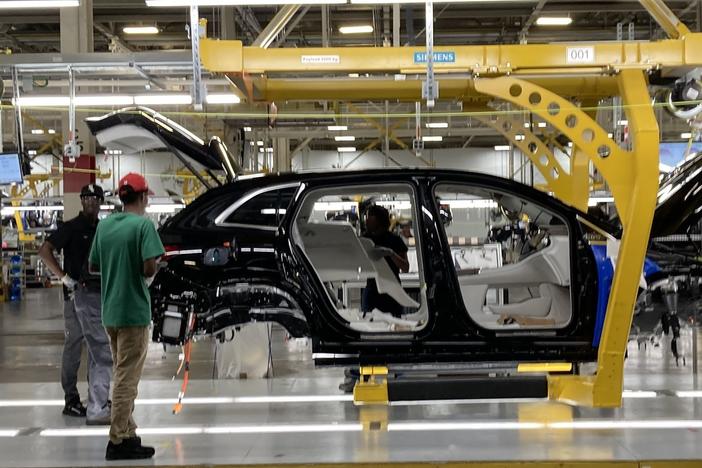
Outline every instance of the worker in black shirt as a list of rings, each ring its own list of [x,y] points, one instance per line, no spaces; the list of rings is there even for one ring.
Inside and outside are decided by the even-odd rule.
[[[371,205],[366,212],[365,226],[367,231],[363,235],[374,242],[375,247],[371,254],[377,256],[376,260],[383,257],[396,277],[400,282],[400,272],[409,272],[409,263],[407,255],[408,249],[402,238],[390,231],[390,215],[387,209],[378,205]],[[363,312],[370,312],[375,309],[391,314],[396,317],[401,317],[403,307],[388,295],[379,293],[375,279],[369,279],[362,293],[361,308]],[[344,373],[345,377],[344,381],[339,385],[339,389],[350,394],[360,376],[359,370],[355,368],[347,368]]]
[[[378,205],[371,205],[366,214],[366,230],[364,237],[371,239],[376,247],[373,251],[379,256],[384,258],[399,282],[401,272],[409,272],[409,263],[407,255],[408,248],[401,238],[390,231],[390,215],[387,209]],[[379,294],[375,280],[371,279],[364,290],[362,300],[362,311],[369,312],[375,309],[400,317],[403,307],[387,294]]]
[[[112,375],[112,356],[108,338],[101,321],[100,277],[88,272],[88,256],[96,230],[100,205],[104,199],[103,189],[93,183],[82,188],[80,195],[82,210],[78,216],[64,223],[44,242],[39,251],[39,255],[50,270],[62,280],[64,291],[65,339],[62,360],[61,381],[65,397],[64,414],[70,416],[87,416],[87,424],[110,425],[109,387]],[[89,396],[87,409],[82,405],[76,385],[83,341],[87,345]],[[54,255],[54,250],[64,250],[64,264],[63,269]]]

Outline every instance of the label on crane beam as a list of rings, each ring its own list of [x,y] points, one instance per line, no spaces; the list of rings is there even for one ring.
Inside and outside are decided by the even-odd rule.
[[[456,63],[456,53],[452,51],[447,51],[445,52],[433,52],[433,63]],[[427,56],[426,52],[414,52],[414,62],[415,64],[427,62]]]
[[[339,55],[301,55],[301,63],[304,64],[319,65],[336,64],[340,64],[340,59]]]
[[[595,52],[594,47],[590,46],[591,47],[568,47],[566,53],[566,63],[571,64],[589,64],[595,62]]]

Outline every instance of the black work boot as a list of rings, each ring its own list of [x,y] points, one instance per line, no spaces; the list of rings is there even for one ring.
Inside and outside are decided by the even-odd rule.
[[[140,437],[134,437],[125,439],[119,444],[114,444],[109,440],[106,450],[106,454],[105,458],[108,460],[143,459],[151,458],[155,453],[155,449],[152,447],[142,446]]]
[[[79,398],[74,398],[76,399],[66,400],[65,405],[62,412],[63,415],[74,417],[86,417],[87,409],[82,403]]]

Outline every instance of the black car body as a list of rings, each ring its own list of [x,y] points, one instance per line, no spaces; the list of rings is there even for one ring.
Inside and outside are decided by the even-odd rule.
[[[160,233],[167,253],[151,289],[155,340],[179,345],[193,333],[224,336],[249,321],[279,322],[292,336],[311,336],[316,364],[520,361],[594,361],[607,303],[609,283],[602,275],[604,256],[592,245],[617,235],[614,227],[521,183],[483,174],[435,169],[389,169],[361,171],[237,176],[235,160],[221,143],[207,144],[181,132],[165,118],[147,109],[133,109],[90,120],[89,125],[102,145],[130,147],[112,129],[137,129],[148,148],[164,147],[222,174],[227,181],[205,193],[161,226]],[[415,269],[396,278],[389,272],[385,259],[376,257],[376,246],[364,236],[364,215],[372,203],[388,207],[398,224],[412,224],[412,238],[405,238]],[[398,317],[364,305],[364,292],[371,280],[404,309]],[[687,187],[701,178],[697,171],[692,178],[673,174],[663,182]],[[682,228],[690,224],[678,218],[653,225]],[[660,204],[659,212],[672,213],[669,205]],[[693,204],[699,189],[686,199]],[[698,214],[695,207],[682,212]],[[670,191],[686,193],[685,188]]]

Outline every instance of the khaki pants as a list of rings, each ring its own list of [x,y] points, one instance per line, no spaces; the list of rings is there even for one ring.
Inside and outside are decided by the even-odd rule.
[[[137,426],[133,419],[134,402],[138,393],[138,384],[141,377],[147,353],[149,338],[149,328],[145,327],[126,327],[122,328],[108,327],[106,329],[110,339],[113,361],[113,390],[111,416],[110,440],[114,444],[120,444],[122,440],[136,436]]]

